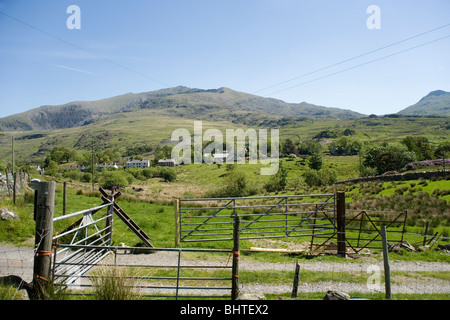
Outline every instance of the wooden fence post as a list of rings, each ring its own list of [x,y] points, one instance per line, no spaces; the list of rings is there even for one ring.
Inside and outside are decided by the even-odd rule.
[[[389,260],[388,249],[387,236],[386,229],[386,225],[382,225],[381,228],[381,232],[383,247],[384,273],[385,271],[385,295],[386,299],[391,299],[391,293],[390,272]]]
[[[175,247],[179,247],[179,199],[175,199],[174,202],[174,209],[175,227]]]
[[[35,293],[34,299],[45,299],[47,295],[47,287],[50,281],[53,237],[53,222],[54,210],[55,188],[56,183],[52,181],[50,182],[39,182],[33,186],[35,186],[37,196],[35,212],[36,216],[35,243],[35,249],[33,273],[33,286]]]
[[[236,300],[239,295],[239,271],[240,249],[240,217],[236,214],[234,218],[233,241],[233,248],[232,253],[233,257],[232,264],[232,288],[231,299]]]
[[[292,291],[291,298],[297,298],[298,288],[299,282],[299,278],[300,266],[297,258],[296,263],[296,265],[294,277],[293,287]]]
[[[428,231],[429,223],[427,220],[426,223],[424,234],[423,245],[427,244],[426,243],[426,240]]]
[[[66,191],[67,187],[67,183],[65,180],[63,183],[63,215],[67,214],[66,213],[67,199],[67,195]]]
[[[346,247],[345,224],[345,192],[337,192],[337,244],[338,250],[337,248],[338,253],[340,256],[345,258],[346,254]]]

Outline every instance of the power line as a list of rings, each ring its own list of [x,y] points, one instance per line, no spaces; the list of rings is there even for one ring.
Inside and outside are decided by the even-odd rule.
[[[257,93],[268,89],[282,85],[287,83],[319,72],[328,69],[345,63],[371,54],[385,49],[419,37],[430,33],[444,28],[450,26],[450,23],[433,29],[426,31],[404,39],[384,46],[368,52],[355,56],[333,64],[326,66],[310,72],[305,73],[295,77],[266,87],[255,91],[252,93]],[[285,90],[280,90],[283,91]]]
[[[0,14],[1,14],[11,19],[45,35],[58,41],[75,48],[79,50],[94,56],[116,66],[117,66],[151,81],[156,82],[167,87],[170,87],[170,85],[156,79],[150,77],[140,72],[134,70],[124,65],[118,63],[114,61],[96,53],[87,50],[64,39],[54,35],[48,32],[30,24],[24,21],[10,15],[0,10]]]
[[[344,69],[327,75],[303,82],[271,93],[265,96],[276,94],[299,86],[300,86],[316,81],[324,79],[341,73],[361,67],[381,60],[410,51],[438,41],[440,41],[450,37],[450,34],[439,38],[419,45],[403,50],[372,60],[364,63],[359,64],[355,66]]]

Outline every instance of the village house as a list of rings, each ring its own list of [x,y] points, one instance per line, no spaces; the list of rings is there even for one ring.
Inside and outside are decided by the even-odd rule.
[[[162,159],[158,160],[158,166],[174,167],[177,165],[176,161],[173,159]]]
[[[104,163],[106,164],[97,164],[97,170],[101,171],[103,169],[107,169],[111,168],[118,169],[119,167],[116,163],[112,163],[108,164]]]
[[[136,167],[141,168],[145,168],[150,167],[150,160],[148,160],[142,159],[144,160],[127,160],[125,167],[125,168]]]

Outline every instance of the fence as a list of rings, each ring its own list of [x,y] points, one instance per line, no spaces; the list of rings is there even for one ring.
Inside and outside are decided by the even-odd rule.
[[[176,202],[175,209],[176,235],[176,246],[181,242],[224,241],[233,239],[232,234],[234,219],[238,214],[241,218],[240,239],[278,238],[283,237],[297,237],[317,235],[336,235],[336,199],[334,194],[319,194],[317,195],[293,195],[250,197],[218,198],[188,199],[181,199]]]
[[[381,249],[382,245],[382,236],[381,229],[384,224],[386,232],[389,236],[390,241],[402,242],[404,240],[405,228],[407,217],[407,211],[397,213],[393,212],[388,214],[377,213],[378,217],[370,215],[367,211],[362,211],[351,217],[347,217],[345,222],[346,238],[346,243],[356,254],[364,249]]]
[[[143,240],[147,239],[137,225],[133,224],[116,203],[117,194],[107,195],[102,191],[103,205],[53,218],[54,182],[36,184],[35,218],[36,224],[36,246],[32,253],[34,261],[33,272],[33,287],[40,288],[39,284],[45,284],[52,278],[56,285],[82,289],[92,286],[91,280],[100,278],[97,270],[102,267],[122,268],[137,271],[123,277],[133,280],[143,296],[154,297],[192,298],[196,295],[205,297],[209,294],[215,297],[228,297],[229,292],[233,300],[239,294],[239,239],[255,239],[271,237],[292,237],[311,236],[312,244],[319,246],[335,236],[338,240],[338,252],[345,253],[346,245],[356,252],[374,246],[380,241],[380,225],[392,228],[391,235],[389,241],[403,240],[407,212],[400,213],[392,217],[379,216],[375,218],[364,211],[345,217],[345,195],[342,191],[336,194],[291,196],[254,197],[218,199],[183,199],[175,203],[176,222],[185,241],[208,241],[233,240],[233,249],[135,248],[111,246],[112,217],[115,212],[123,220],[126,216],[127,226],[137,226],[133,231]],[[132,256],[124,253],[138,253],[142,253],[133,262],[123,258]],[[438,238],[425,233],[424,244]],[[170,255],[170,260],[165,260],[158,254],[163,252]],[[326,240],[321,244],[316,244],[314,239]],[[54,229],[65,229],[53,236]],[[196,218],[201,220],[192,226],[191,221]],[[107,212],[94,218],[94,214],[102,211]],[[214,262],[209,261],[214,254]]]
[[[139,291],[144,292],[143,296],[154,297],[172,297],[178,299],[191,290],[205,298],[205,290],[212,292],[215,297],[219,296],[224,297],[223,292],[228,291],[232,299],[236,299],[238,295],[239,234],[235,228],[233,235],[236,244],[232,250],[208,249],[170,249],[154,248],[150,242],[150,238],[139,227],[114,201],[121,193],[108,195],[101,189],[103,204],[95,207],[53,218],[54,184],[38,183],[35,187],[37,196],[45,199],[47,205],[42,205],[38,199],[36,206],[39,211],[36,215],[37,226],[41,224],[40,220],[45,220],[47,224],[45,232],[37,231],[41,236],[37,241],[46,243],[46,249],[37,250],[46,257],[50,256],[52,261],[51,277],[57,291],[63,288],[75,288],[80,289],[92,287],[92,280],[100,278],[99,271],[103,267],[108,267],[139,270],[138,274],[122,276],[132,280]],[[117,247],[111,246],[113,216],[114,212],[149,248],[139,248]],[[205,253],[226,254],[222,264],[205,264],[183,265],[181,258],[182,253]],[[145,256],[157,258],[150,259],[151,263],[132,264],[128,262],[121,264],[116,263],[120,252],[137,250]],[[177,252],[176,261],[168,264],[162,264],[155,252]],[[48,240],[55,229],[65,228],[62,232],[58,232],[51,238],[53,242],[53,252],[48,251]],[[50,269],[48,259],[46,264],[39,263],[35,258],[40,269]],[[40,274],[36,276],[47,282],[51,275],[44,273],[45,277]],[[107,263],[106,258],[114,255],[114,263]],[[172,291],[172,295],[160,295],[161,292]],[[106,210],[106,214],[94,216],[99,211]],[[235,227],[240,227],[238,222]],[[189,299],[194,296],[189,294]]]
[[[233,294],[232,287],[233,276],[232,272],[233,264],[231,260],[232,250],[210,249],[152,248],[109,246],[108,249],[111,254],[101,261],[92,260],[86,261],[81,264],[85,269],[93,269],[89,272],[71,276],[77,281],[65,284],[70,290],[71,295],[81,294],[79,290],[84,289],[82,295],[92,295],[95,290],[96,284],[101,283],[103,277],[108,276],[107,270],[114,270],[114,281],[127,284],[129,290],[140,297],[157,298],[187,299],[213,297],[217,299],[222,298],[229,299]],[[81,250],[103,250],[103,246],[65,245],[58,245],[58,248],[76,251]],[[208,259],[198,259],[194,256],[189,259],[189,255],[205,255],[215,255],[214,261],[209,262]],[[138,259],[130,259],[129,253],[137,254]],[[188,255],[188,259],[183,259],[184,255]],[[80,261],[75,264],[80,267]]]
[[[61,222],[82,215],[82,218],[73,223],[62,232],[53,237],[55,243],[53,257],[53,263],[52,272],[53,282],[58,285],[69,285],[73,283],[111,252],[110,248],[112,232],[112,219],[114,202],[110,202],[99,206],[70,214],[54,218],[52,223]],[[103,209],[106,208],[107,213],[94,220],[93,214]],[[58,245],[58,241],[64,243],[68,242],[68,245]],[[99,222],[104,222],[104,227],[99,226]]]

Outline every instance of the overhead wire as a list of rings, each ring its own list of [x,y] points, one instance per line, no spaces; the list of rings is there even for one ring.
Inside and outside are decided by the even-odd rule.
[[[272,95],[298,87],[309,83],[327,78],[335,75],[355,69],[375,62],[389,58],[393,56],[397,55],[416,49],[445,39],[450,37],[450,33],[449,35],[444,36],[434,40],[412,47],[393,53],[379,58],[362,63],[342,70],[338,71],[316,78],[282,89],[271,93],[265,96]]]
[[[378,48],[332,64],[300,75],[284,81],[276,83],[253,92],[254,94],[263,91],[300,79],[305,77],[343,64],[360,58],[383,50],[408,41],[425,35],[450,26],[450,23],[443,25],[429,30],[406,38]],[[333,75],[356,68],[357,67],[362,66],[366,64],[384,59],[385,57],[376,59],[367,63],[360,64],[360,65],[337,72],[333,73],[330,75],[322,77],[309,81],[278,91],[271,93],[272,94],[291,89],[295,87]],[[415,47],[387,56],[388,57],[411,50],[419,47],[425,45],[441,40],[449,36],[446,36]]]
[[[157,79],[147,76],[147,75],[132,69],[126,66],[94,52],[88,50],[70,42],[62,38],[48,32],[31,24],[19,19],[4,12],[0,10],[0,14],[1,14],[13,20],[45,35],[56,40],[72,47],[76,49],[84,52],[94,56],[109,63],[126,70],[130,72],[140,76],[148,80],[158,83],[167,87],[171,86]]]

